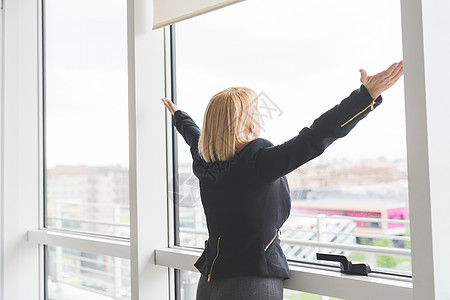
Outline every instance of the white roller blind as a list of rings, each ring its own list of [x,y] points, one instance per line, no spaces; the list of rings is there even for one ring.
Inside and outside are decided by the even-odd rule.
[[[173,0],[154,0],[154,4],[153,29],[159,28],[168,25],[205,13],[239,2],[244,0]]]

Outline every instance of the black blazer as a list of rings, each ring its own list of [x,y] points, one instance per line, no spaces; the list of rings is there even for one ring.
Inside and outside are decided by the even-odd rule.
[[[218,161],[207,164],[198,154],[198,144],[200,130],[193,120],[183,110],[174,113],[174,124],[189,146],[193,160],[193,172],[199,180],[201,199],[206,217],[209,239],[201,256],[195,264],[196,268],[210,279],[250,275],[289,278],[289,268],[278,238],[279,230],[290,214],[290,193],[285,175],[312,159],[320,155],[332,142],[348,134],[352,128],[382,101],[381,96],[373,100],[365,87],[361,86],[340,103],[316,119],[310,127],[303,128],[298,135],[278,146],[274,146],[267,140],[259,138],[249,143],[229,161]]]

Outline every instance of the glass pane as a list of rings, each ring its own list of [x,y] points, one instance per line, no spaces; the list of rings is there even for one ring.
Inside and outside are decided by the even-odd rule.
[[[125,237],[129,237],[128,162],[128,133],[126,4],[126,0],[95,0],[69,1],[45,0],[45,15],[44,37],[45,48],[45,139],[46,177],[46,227]]]
[[[189,271],[179,270],[180,278],[180,300],[195,300],[196,298],[196,294],[198,281],[200,277],[200,273],[194,272]]]
[[[310,2],[287,0],[276,2],[265,0],[250,0],[176,24],[176,55],[178,107],[188,113],[201,126],[206,105],[214,94],[231,86],[250,86],[258,94],[261,119],[261,137],[269,140],[274,144],[280,144],[296,135],[303,127],[311,125],[314,119],[346,97],[361,85],[358,69],[365,68],[370,75],[380,71],[402,58],[400,3],[396,1],[355,0]],[[406,152],[403,83],[402,78],[395,86],[383,94],[384,103],[355,127],[349,135],[330,146],[323,155],[288,174],[292,203],[291,217],[282,228],[282,246],[288,259],[307,261],[315,261],[316,252],[344,254],[355,260],[368,262],[373,269],[410,274],[411,270]],[[179,245],[202,248],[207,237],[206,224],[200,200],[198,182],[191,170],[192,166],[190,152],[181,135],[177,135],[178,151],[178,191],[175,195],[178,206]]]
[[[91,253],[59,247],[46,247],[46,257],[48,258],[46,262],[47,278],[47,292],[46,296],[48,300],[100,300],[123,299],[131,299],[130,270],[130,261],[125,259]]]

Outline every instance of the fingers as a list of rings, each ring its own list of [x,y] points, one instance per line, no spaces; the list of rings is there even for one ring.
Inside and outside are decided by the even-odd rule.
[[[171,101],[166,98],[163,98],[161,99],[166,108],[172,113],[170,102]]]
[[[400,64],[399,62],[392,71],[392,72],[389,76],[385,78],[385,80],[387,83],[388,87],[390,87],[396,83],[403,73],[403,65],[401,60]]]
[[[385,71],[387,75],[391,75],[394,71],[395,73],[396,68],[398,67],[398,63],[394,63]]]
[[[394,77],[397,76],[398,73],[403,71],[403,66],[402,61],[398,63],[397,63],[396,67],[393,71],[391,75],[392,76]]]
[[[403,74],[403,67],[402,60],[399,64],[398,69],[397,67],[397,71],[394,75],[393,73],[393,78],[394,84]]]
[[[375,75],[376,76],[383,80],[388,78],[389,77],[394,73],[396,73],[396,69],[397,69],[399,64],[398,63],[394,63],[387,69]]]
[[[362,84],[366,83],[368,78],[367,79],[367,74],[366,70],[362,69],[360,69],[359,72],[361,73],[361,77],[360,79],[361,83],[364,83]]]
[[[397,78],[396,80],[400,77],[403,71],[403,67],[402,62],[392,64],[388,69],[377,74],[373,76],[377,81],[382,82],[389,82]]]
[[[166,98],[162,98],[161,100],[162,100],[165,106],[169,109],[173,106],[173,103],[171,102],[172,101]]]
[[[170,100],[166,98],[163,98],[161,99],[164,104],[171,114],[174,114],[178,109],[176,105]]]
[[[170,106],[168,101],[171,101],[166,98],[163,98],[161,99],[166,108],[170,110]]]
[[[172,101],[168,100],[169,106],[170,104],[171,112],[173,113],[178,110],[177,107]]]

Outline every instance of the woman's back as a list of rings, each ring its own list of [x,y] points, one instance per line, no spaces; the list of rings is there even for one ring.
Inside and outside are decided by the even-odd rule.
[[[373,100],[365,87],[352,91],[350,96],[315,120],[311,126],[303,128],[298,135],[281,145],[273,146],[269,141],[260,138],[254,139],[228,160],[211,159],[207,162],[199,149],[200,130],[193,120],[185,112],[177,110],[173,115],[176,127],[190,147],[190,151],[193,159],[193,170],[199,181],[201,199],[206,217],[209,239],[203,254],[195,265],[201,273],[214,279],[234,276],[253,275],[289,278],[289,269],[278,238],[279,230],[290,214],[290,200],[289,189],[285,175],[306,162],[318,156],[335,140],[348,134],[354,126],[382,101],[381,97]],[[212,137],[220,142],[220,132]]]
[[[258,139],[251,142],[231,160],[226,162],[218,161],[206,163],[199,157],[194,158],[193,167],[194,174],[199,178],[202,203],[204,208],[210,233],[237,236],[251,232],[265,232],[268,228],[271,234],[275,228],[279,228],[288,217],[290,209],[290,198],[288,185],[285,176],[269,182],[260,181],[255,175],[257,168],[257,156],[260,150],[272,146],[267,140]]]

